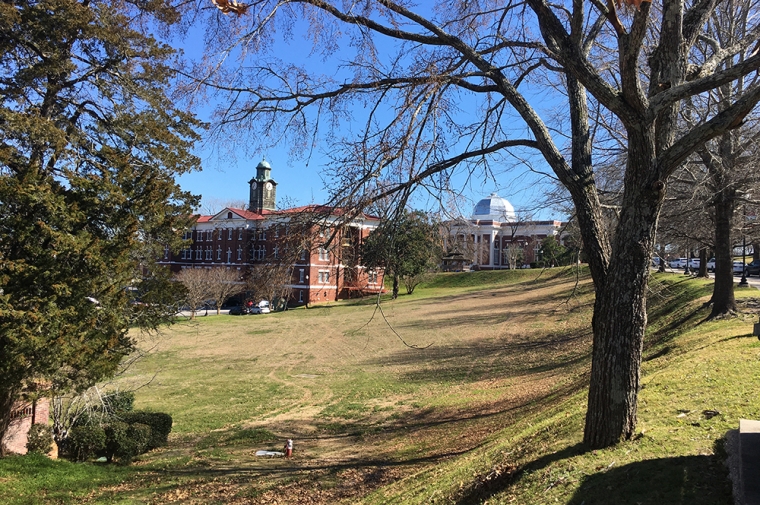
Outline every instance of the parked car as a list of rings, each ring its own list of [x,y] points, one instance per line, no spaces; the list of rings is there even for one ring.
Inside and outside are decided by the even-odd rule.
[[[249,313],[249,309],[243,306],[236,306],[229,309],[229,315],[244,315]]]
[[[734,261],[733,264],[733,274],[736,275],[740,275],[745,272],[745,270],[746,266],[744,262],[740,261]]]
[[[708,271],[711,272],[715,272],[716,262],[715,258],[711,258],[711,259],[707,261],[706,266]]]
[[[700,258],[692,258],[690,259],[689,260],[689,268],[691,269],[695,269],[695,270],[700,268],[701,261]]]
[[[747,278],[751,275],[756,275],[760,276],[760,260],[755,260],[750,263],[746,265],[745,270]]]
[[[686,267],[687,259],[688,258],[675,258],[670,261],[669,265],[671,268],[678,269],[682,269]]]
[[[269,301],[263,300],[258,303],[258,304],[254,305],[249,308],[249,314],[267,314],[271,312]]]

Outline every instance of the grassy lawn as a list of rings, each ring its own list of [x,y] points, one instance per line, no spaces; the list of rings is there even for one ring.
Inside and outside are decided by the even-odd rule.
[[[23,457],[0,459],[0,496],[8,503],[458,503],[692,503],[697,504],[732,503],[725,465],[725,434],[738,426],[738,418],[760,418],[760,342],[750,334],[757,317],[760,293],[753,289],[736,290],[743,310],[738,317],[706,323],[711,283],[668,273],[652,277],[637,439],[603,451],[584,451],[581,442],[590,356],[593,288],[587,275],[553,268],[545,271],[444,273],[411,295],[383,301],[380,312],[371,300],[341,302],[261,316],[209,316],[181,322],[153,336],[137,336],[149,352],[122,380],[122,387],[137,387],[136,408],[168,412],[175,418],[169,446],[146,454],[129,467],[83,464]],[[296,441],[293,460],[256,458],[257,449],[279,450],[288,437]]]

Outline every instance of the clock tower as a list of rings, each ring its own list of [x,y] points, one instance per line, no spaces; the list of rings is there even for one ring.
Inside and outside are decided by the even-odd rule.
[[[271,167],[264,158],[256,167],[257,172],[255,177],[249,181],[250,189],[249,210],[253,212],[260,213],[264,210],[274,211],[276,207],[276,187],[277,183],[270,177]]]

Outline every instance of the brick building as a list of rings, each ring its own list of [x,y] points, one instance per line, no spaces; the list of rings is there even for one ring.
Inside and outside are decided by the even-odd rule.
[[[284,281],[289,291],[289,305],[295,305],[336,300],[376,292],[382,289],[382,273],[367,270],[360,264],[359,251],[364,240],[379,224],[379,218],[366,215],[348,218],[341,209],[315,205],[280,210],[276,208],[277,183],[271,178],[271,166],[263,160],[256,168],[256,176],[249,181],[250,193],[248,209],[226,208],[212,216],[198,216],[193,228],[184,232],[188,246],[175,253],[166,248],[159,262],[168,265],[175,273],[184,268],[226,268],[240,271],[242,284],[259,269],[282,267],[285,262],[289,278]],[[262,298],[253,292],[252,297]]]

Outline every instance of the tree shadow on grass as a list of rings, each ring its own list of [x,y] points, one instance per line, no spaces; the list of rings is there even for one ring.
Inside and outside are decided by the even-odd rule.
[[[718,440],[716,453],[711,455],[684,456],[646,460],[618,467],[606,468],[583,479],[567,503],[573,505],[613,504],[618,505],[659,505],[666,504],[699,505],[732,504],[731,484],[723,460],[722,440]],[[457,505],[473,505],[482,503],[513,486],[518,485],[522,476],[540,471],[555,462],[581,455],[588,451],[583,444],[576,444],[560,451],[545,455],[519,467],[513,467],[491,478],[480,480],[457,499]],[[553,485],[571,484],[559,482]]]
[[[590,360],[592,334],[588,328],[554,334],[547,334],[537,337],[519,335],[506,337],[499,341],[482,339],[472,340],[461,345],[434,346],[421,350],[403,349],[389,355],[365,361],[367,365],[399,367],[397,373],[402,381],[417,384],[431,382],[474,382],[483,380],[508,378],[554,371],[573,373],[578,370],[585,370]]]
[[[557,461],[573,457],[586,452],[584,444],[577,444],[559,451],[545,455],[520,467],[507,468],[504,470],[477,481],[459,496],[455,503],[459,505],[474,505],[482,503],[497,494],[518,482],[524,474],[538,471]]]
[[[582,482],[568,503],[572,505],[585,505],[613,503],[623,505],[653,505],[668,504],[699,505],[732,504],[731,487],[726,468],[719,457],[715,455],[699,455],[647,460],[633,463],[588,476]]]

